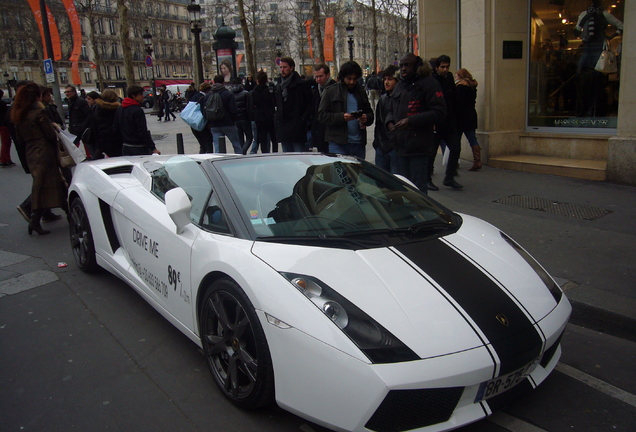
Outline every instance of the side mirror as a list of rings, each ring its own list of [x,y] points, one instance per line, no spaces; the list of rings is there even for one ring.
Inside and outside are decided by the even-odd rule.
[[[190,214],[192,206],[187,194],[183,189],[178,187],[170,190],[165,193],[165,202],[167,211],[176,226],[176,233],[181,234],[186,226],[191,223]]]

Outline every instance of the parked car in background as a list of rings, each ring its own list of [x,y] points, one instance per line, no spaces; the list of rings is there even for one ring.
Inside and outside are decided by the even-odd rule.
[[[150,108],[154,106],[154,103],[155,97],[152,90],[145,90],[144,93],[144,98],[142,104],[143,108]]]

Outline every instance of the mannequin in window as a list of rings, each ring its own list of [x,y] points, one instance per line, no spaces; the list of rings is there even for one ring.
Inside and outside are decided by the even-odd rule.
[[[582,52],[577,68],[577,117],[603,117],[607,115],[607,100],[605,92],[606,78],[603,74],[594,69],[597,62],[603,50],[603,44],[606,39],[610,39],[621,34],[623,29],[623,23],[608,12],[603,9],[601,0],[593,0],[591,6],[580,14],[574,32],[582,38],[581,48]],[[606,30],[609,25],[615,26],[616,32],[611,36],[606,36]]]

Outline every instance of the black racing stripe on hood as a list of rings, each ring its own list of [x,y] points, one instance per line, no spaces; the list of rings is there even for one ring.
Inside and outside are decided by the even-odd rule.
[[[499,375],[515,371],[531,361],[539,357],[543,344],[542,339],[530,320],[508,294],[503,290],[478,267],[441,240],[430,240],[399,245],[394,247],[434,280],[466,313],[477,325],[495,350],[501,361]],[[510,325],[504,326],[496,317],[502,313]]]

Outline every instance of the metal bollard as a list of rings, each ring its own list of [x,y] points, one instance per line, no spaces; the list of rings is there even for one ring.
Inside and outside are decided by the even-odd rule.
[[[184,148],[183,135],[182,133],[178,133],[176,134],[177,142],[177,154],[185,154]]]
[[[227,153],[226,148],[226,137],[224,136],[220,136],[219,139],[219,153]]]

